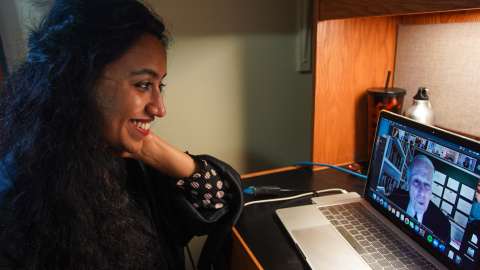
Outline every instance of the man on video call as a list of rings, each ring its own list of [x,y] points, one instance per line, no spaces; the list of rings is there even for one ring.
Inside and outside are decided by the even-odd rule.
[[[407,214],[433,231],[436,236],[448,244],[450,240],[451,226],[449,220],[443,213],[434,203],[430,203],[432,192],[433,177],[435,170],[434,165],[426,155],[419,155],[413,158],[407,170],[406,176],[407,178],[407,190],[395,189],[388,198],[399,207],[406,210]]]

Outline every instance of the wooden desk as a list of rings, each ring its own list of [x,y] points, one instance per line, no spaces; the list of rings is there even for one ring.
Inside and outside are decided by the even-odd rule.
[[[311,203],[310,196],[287,201],[256,204],[245,206],[242,214],[234,229],[228,246],[231,257],[228,269],[309,269],[296,249],[293,242],[287,234],[275,213],[275,209],[308,204]],[[362,195],[365,183],[365,179],[334,169],[328,169],[313,171],[309,168],[291,168],[283,171],[244,176],[242,182],[244,188],[251,186],[278,186],[283,189],[294,189],[307,191],[320,190],[330,188],[340,188],[349,191],[354,191]],[[282,197],[292,196],[302,192],[281,192]],[[245,195],[245,202],[264,198],[256,198],[252,195]],[[337,193],[324,193],[328,195]]]

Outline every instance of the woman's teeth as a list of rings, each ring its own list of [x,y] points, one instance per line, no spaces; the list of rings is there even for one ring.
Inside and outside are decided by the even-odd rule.
[[[150,126],[150,122],[144,122],[133,120],[132,119],[132,124],[143,130],[149,130]]]

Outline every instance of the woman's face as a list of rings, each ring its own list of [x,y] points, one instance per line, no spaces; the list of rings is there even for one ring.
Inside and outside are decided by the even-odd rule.
[[[123,151],[134,153],[140,150],[143,145],[143,141],[148,134],[151,122],[157,117],[165,117],[166,111],[163,103],[162,88],[162,80],[166,75],[166,67],[167,61],[166,52],[161,42],[153,35],[145,34],[124,56],[108,65],[106,67],[96,93],[96,99],[100,107],[105,125],[101,131],[105,145],[116,151]]]

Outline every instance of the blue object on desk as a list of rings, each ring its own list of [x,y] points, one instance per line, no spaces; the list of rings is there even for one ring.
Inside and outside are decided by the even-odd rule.
[[[253,186],[248,187],[250,188],[244,189],[244,193],[248,194],[259,195],[279,195],[280,191],[281,191],[280,187],[276,186],[261,186],[257,187]]]

